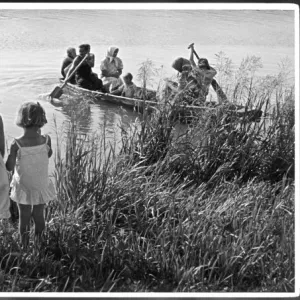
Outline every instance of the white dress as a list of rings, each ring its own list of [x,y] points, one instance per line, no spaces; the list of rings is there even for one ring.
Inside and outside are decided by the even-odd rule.
[[[7,172],[1,153],[0,156],[0,219],[6,219],[10,218],[10,208],[9,189],[9,181]]]
[[[48,168],[49,160],[48,156],[49,146],[47,145],[48,139],[48,135],[44,144],[35,146],[25,147],[21,147],[17,141],[16,142],[19,148],[17,155],[16,163],[14,173],[11,184],[12,189],[11,192],[11,199],[17,203],[30,205],[45,204],[52,200],[56,199],[56,194],[54,186],[48,175]]]

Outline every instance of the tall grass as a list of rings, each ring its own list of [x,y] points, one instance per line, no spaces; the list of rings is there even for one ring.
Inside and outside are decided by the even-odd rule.
[[[222,107],[204,111],[194,115],[192,122],[183,134],[178,135],[175,129],[179,121],[173,117],[179,109],[176,105],[160,107],[153,115],[143,114],[137,127],[132,126],[132,131],[122,128],[122,146],[119,153],[106,139],[105,131],[91,136],[80,134],[76,118],[72,118],[64,132],[58,133],[54,176],[58,193],[58,201],[50,203],[47,209],[45,238],[42,247],[33,247],[26,253],[18,253],[17,237],[6,234],[1,235],[0,245],[2,291],[109,292],[290,292],[294,291],[295,262],[294,241],[294,121],[293,91],[289,93],[277,93],[276,105],[272,107],[261,97],[264,107],[270,107],[269,116],[258,123],[248,122],[247,118],[234,116]]]

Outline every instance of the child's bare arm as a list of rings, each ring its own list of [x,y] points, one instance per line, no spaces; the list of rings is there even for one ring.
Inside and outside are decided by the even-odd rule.
[[[48,140],[47,144],[49,147],[48,156],[50,159],[51,155],[52,157],[53,151],[51,147],[51,139],[49,135],[48,136]]]
[[[10,148],[10,152],[8,156],[8,158],[6,162],[6,169],[9,171],[13,171],[15,166],[16,160],[17,155],[18,147],[15,141],[13,141]]]
[[[5,154],[5,144],[4,131],[2,118],[0,115],[0,153],[2,156],[3,158]]]

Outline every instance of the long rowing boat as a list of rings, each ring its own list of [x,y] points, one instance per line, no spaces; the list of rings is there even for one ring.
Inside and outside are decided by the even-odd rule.
[[[136,99],[132,98],[123,97],[97,91],[93,91],[82,88],[68,82],[63,89],[64,94],[72,97],[76,97],[81,96],[89,99],[97,103],[102,102],[108,102],[113,104],[125,106],[130,108],[142,110],[145,106],[153,107],[157,105],[155,98],[155,92],[153,91],[147,90],[146,96],[147,100]]]
[[[93,91],[82,88],[68,82],[63,89],[63,93],[71,97],[76,97],[81,96],[89,99],[96,103],[106,102],[131,108],[137,111],[142,112],[146,107],[148,111],[152,111],[157,105],[162,104],[156,100],[156,95],[155,91],[147,90],[146,95],[146,100],[131,98],[123,97],[97,91]],[[231,114],[240,117],[247,117],[248,121],[252,122],[256,122],[260,121],[262,115],[262,111],[258,109],[251,109],[240,106],[234,106],[234,105],[227,109]],[[217,108],[206,106],[200,106],[178,105],[183,109],[180,113],[183,118],[186,116],[191,116],[190,112],[194,112],[200,110],[212,110]],[[64,104],[64,100],[57,100],[53,99],[52,104],[59,106]]]

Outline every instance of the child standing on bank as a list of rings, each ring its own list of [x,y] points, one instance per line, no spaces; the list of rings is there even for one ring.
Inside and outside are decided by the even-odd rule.
[[[19,213],[19,230],[21,243],[25,249],[28,245],[29,241],[30,222],[32,216],[35,226],[35,236],[38,242],[45,227],[44,210],[45,204],[56,198],[55,190],[53,185],[48,176],[48,167],[49,159],[52,155],[51,142],[50,137],[41,135],[40,130],[47,122],[45,112],[39,103],[29,102],[22,104],[17,115],[16,124],[24,129],[23,135],[13,141],[11,145],[10,152],[6,164],[7,171],[14,171],[11,186],[11,199],[18,203]]]
[[[11,215],[10,214],[10,209],[9,211],[10,206],[9,191],[9,181],[7,171],[3,160],[5,153],[5,144],[4,131],[2,118],[0,115],[0,219],[9,219]]]

